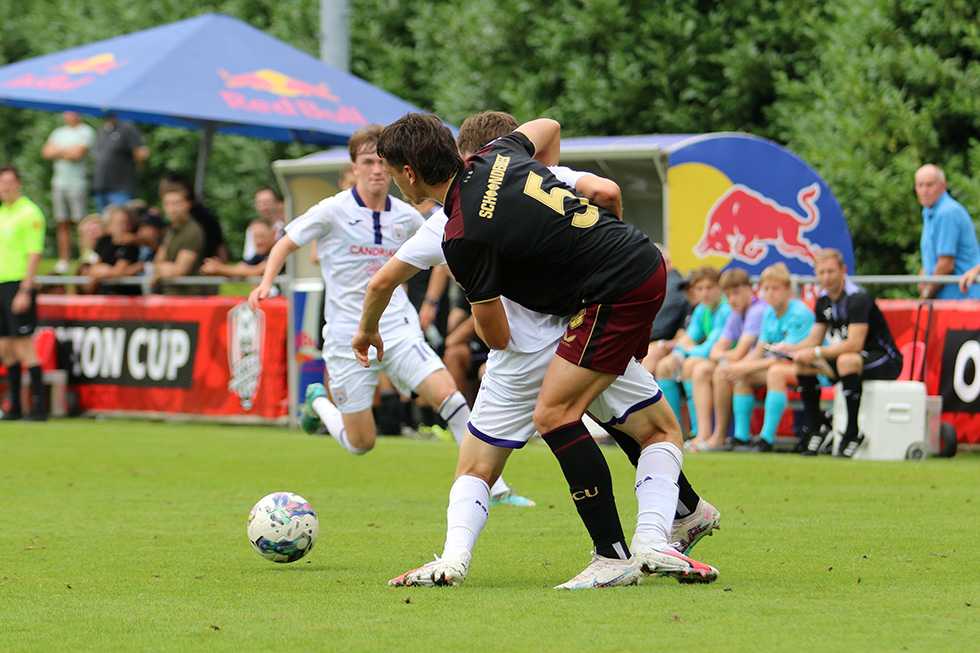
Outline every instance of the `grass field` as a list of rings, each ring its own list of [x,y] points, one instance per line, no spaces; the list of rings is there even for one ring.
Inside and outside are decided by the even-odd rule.
[[[441,552],[447,496],[455,464],[456,448],[445,443],[386,438],[369,455],[354,459],[330,440],[274,428],[58,419],[45,424],[0,424],[0,650],[444,650],[967,651],[980,649],[980,454],[914,463],[872,463],[775,455],[704,454],[687,456],[685,468],[696,487],[723,512],[722,530],[696,547],[695,557],[719,567],[722,576],[711,586],[686,586],[664,579],[648,579],[639,587],[559,593],[550,588],[579,572],[589,559],[590,543],[573,510],[556,463],[545,446],[535,442],[513,456],[504,477],[540,504],[532,509],[494,507],[466,581],[460,588],[388,588],[385,581]],[[254,501],[274,490],[296,491],[311,502],[320,516],[320,542],[307,558],[287,566],[267,562],[252,550],[245,536],[245,518]],[[629,534],[635,517],[632,469],[616,449],[605,449],[613,470],[621,514]]]

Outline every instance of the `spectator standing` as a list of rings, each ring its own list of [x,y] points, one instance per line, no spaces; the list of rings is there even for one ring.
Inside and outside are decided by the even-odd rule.
[[[980,247],[975,226],[969,214],[963,206],[948,194],[945,174],[940,168],[932,164],[926,164],[915,173],[915,189],[919,202],[922,206],[923,228],[920,243],[922,266],[921,275],[962,275],[980,262]],[[919,290],[921,298],[951,299],[980,298],[980,287],[974,286],[963,291],[955,284],[941,284],[919,283]]]
[[[153,263],[152,286],[163,280],[169,280],[184,276],[196,276],[204,257],[206,237],[203,228],[191,218],[190,210],[192,203],[186,189],[175,187],[165,192],[161,199],[164,212],[169,221],[170,225],[156,254]],[[202,294],[202,289],[197,285],[164,285],[163,294],[180,295],[195,295]]]
[[[88,180],[88,154],[95,144],[96,138],[95,129],[83,122],[78,112],[66,111],[62,115],[65,124],[53,131],[42,148],[42,157],[53,161],[52,198],[53,211],[56,224],[56,238],[59,259],[54,268],[54,273],[63,274],[69,271],[72,248],[72,225],[80,222],[87,213],[89,187]]]
[[[149,150],[143,143],[142,134],[132,123],[125,121],[118,121],[115,116],[110,114],[98,130],[96,137],[92,186],[96,210],[100,212],[109,204],[123,205],[135,197],[138,185],[138,170],[149,157]]]
[[[42,401],[43,389],[41,368],[34,346],[32,337],[37,325],[35,278],[43,250],[45,227],[43,214],[31,200],[21,194],[21,184],[18,170],[10,165],[0,166],[0,360],[7,366],[10,404],[3,414],[3,420],[26,419],[39,422],[46,419]],[[31,409],[29,415],[23,416],[21,400],[22,365],[27,370],[30,378]]]

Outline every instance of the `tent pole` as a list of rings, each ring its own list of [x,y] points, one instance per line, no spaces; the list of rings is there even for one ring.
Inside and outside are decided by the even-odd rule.
[[[199,202],[203,202],[203,194],[205,174],[208,159],[214,135],[214,124],[209,122],[204,124],[198,152],[197,163],[194,186],[195,199]]]

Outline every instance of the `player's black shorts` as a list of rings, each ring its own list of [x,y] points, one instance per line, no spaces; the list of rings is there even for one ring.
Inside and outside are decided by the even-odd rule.
[[[863,368],[861,376],[863,380],[895,380],[902,373],[903,359],[901,353],[878,350],[873,352],[862,351],[862,360]],[[836,359],[827,359],[827,363],[839,380],[840,376],[836,367]]]
[[[17,314],[13,312],[12,304],[20,286],[20,281],[0,282],[0,337],[22,337],[31,336],[37,327],[36,300],[36,291],[31,291],[30,296],[31,300],[29,308],[25,313]]]

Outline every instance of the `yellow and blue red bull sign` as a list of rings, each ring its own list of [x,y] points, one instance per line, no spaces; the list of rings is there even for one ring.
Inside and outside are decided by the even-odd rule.
[[[794,274],[812,274],[814,256],[820,249],[834,248],[840,251],[849,270],[854,270],[853,248],[844,216],[833,194],[817,173],[795,154],[771,141],[750,135],[721,133],[696,136],[677,142],[668,149],[666,238],[674,265],[683,271],[709,265],[719,268],[740,267],[757,274],[771,264],[782,260]]]

